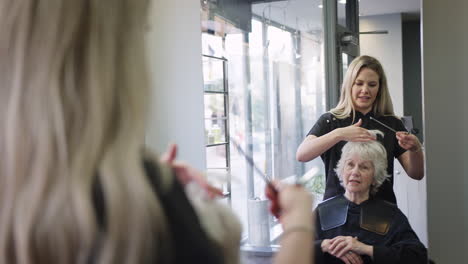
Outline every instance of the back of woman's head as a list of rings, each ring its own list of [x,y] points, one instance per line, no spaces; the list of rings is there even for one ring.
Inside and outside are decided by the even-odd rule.
[[[144,119],[146,91],[148,85],[144,60],[144,29],[146,21],[147,0],[0,0],[0,121],[0,206],[0,263],[86,263],[92,254],[95,263],[142,263],[154,258],[155,242],[164,224],[159,203],[148,184],[142,168],[141,148],[144,137]],[[104,227],[99,226],[92,198],[92,187],[98,183],[102,190],[105,207]]]
[[[349,66],[347,71],[344,77],[339,101],[337,106],[330,111],[339,118],[345,118],[355,111],[354,108],[352,99],[351,90],[360,72],[364,67],[375,71],[379,77],[379,90],[372,110],[375,114],[384,115],[394,115],[393,107],[388,88],[386,75],[380,62],[375,58],[367,55],[363,55],[354,59]]]

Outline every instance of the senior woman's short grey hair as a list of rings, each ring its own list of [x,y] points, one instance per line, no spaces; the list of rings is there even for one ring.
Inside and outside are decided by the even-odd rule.
[[[350,142],[346,143],[342,150],[342,154],[340,159],[335,170],[335,171],[338,176],[341,183],[343,182],[342,174],[346,160],[350,158],[353,154],[357,154],[362,158],[360,159],[369,160],[373,163],[374,169],[374,180],[370,188],[370,193],[375,194],[378,190],[378,189],[389,176],[387,172],[387,154],[385,149],[381,143],[377,141],[369,141],[367,142]],[[368,131],[376,136],[379,135],[383,136],[385,134],[378,130],[370,130]]]

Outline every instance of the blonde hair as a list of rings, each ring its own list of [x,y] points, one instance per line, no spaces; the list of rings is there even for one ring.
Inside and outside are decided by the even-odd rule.
[[[357,154],[364,160],[370,160],[374,167],[374,178],[373,182],[370,187],[370,194],[376,194],[379,188],[383,183],[386,180],[390,177],[387,171],[387,153],[384,147],[380,142],[376,141],[369,141],[367,142],[349,142],[345,144],[342,150],[342,154],[340,159],[337,164],[335,171],[339,178],[341,183],[343,179],[342,173],[346,162],[353,154]],[[384,133],[378,130],[369,130],[369,133],[374,134],[375,136],[379,135],[384,136]]]
[[[90,258],[95,263],[147,263],[159,258],[154,250],[162,246],[166,224],[159,201],[149,183],[142,166],[142,150],[144,135],[144,116],[148,84],[144,59],[144,36],[147,0],[84,0],[78,1],[42,0],[0,0],[0,121],[0,204],[0,263],[38,264],[43,263],[89,263]],[[98,226],[95,205],[92,198],[92,187],[97,181],[101,186],[105,208],[104,230]]]
[[[375,101],[372,108],[373,114],[395,116],[392,103],[388,88],[386,76],[382,66],[376,58],[364,55],[356,58],[351,62],[345,75],[341,89],[340,99],[336,107],[329,111],[336,117],[340,119],[346,118],[350,116],[355,116],[355,111],[352,99],[351,90],[357,77],[362,69],[365,68],[371,69],[377,73],[379,77],[379,90]]]

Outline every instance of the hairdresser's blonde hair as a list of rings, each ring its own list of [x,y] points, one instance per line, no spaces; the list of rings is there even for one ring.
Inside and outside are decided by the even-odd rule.
[[[340,119],[346,118],[350,116],[355,116],[355,111],[352,99],[351,90],[357,77],[362,69],[365,68],[371,69],[377,73],[379,77],[379,90],[375,101],[372,108],[373,114],[383,115],[387,115],[395,116],[392,103],[387,84],[387,79],[381,63],[374,57],[363,55],[354,59],[349,66],[344,78],[339,101],[336,107],[329,111],[336,117]]]
[[[147,4],[147,0],[0,0],[0,157],[0,263],[13,264],[89,263],[91,257],[94,263],[147,263],[156,260],[156,249],[161,247],[165,223],[160,203],[149,184],[142,166],[142,145],[144,137],[144,123],[142,119],[145,111],[148,84],[144,59],[144,32]],[[104,230],[98,228],[96,213],[92,198],[92,187],[96,182],[100,183],[104,198],[105,212]]]

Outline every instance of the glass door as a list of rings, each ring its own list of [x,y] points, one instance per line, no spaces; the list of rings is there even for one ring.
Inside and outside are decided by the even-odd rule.
[[[343,79],[349,64],[355,57],[359,56],[359,0],[334,0],[332,1],[324,1],[324,21],[325,29],[328,34],[325,34],[325,53],[327,54],[326,67],[327,97],[327,110],[331,109],[337,104]]]
[[[339,76],[340,84],[342,83],[344,75],[345,74],[349,64],[355,58],[359,55],[359,15],[358,17],[359,4],[358,0],[338,0],[338,15],[337,34],[338,44]]]

